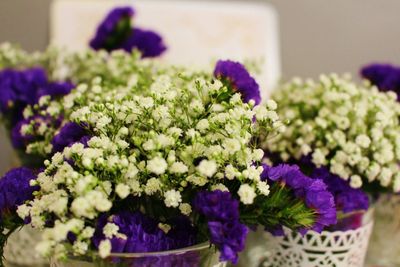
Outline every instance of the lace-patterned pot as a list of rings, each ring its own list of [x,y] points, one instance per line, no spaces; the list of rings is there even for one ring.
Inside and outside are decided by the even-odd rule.
[[[377,201],[375,205],[375,212],[374,225],[368,250],[367,257],[367,262],[368,266],[376,266],[387,267],[400,266],[400,195],[388,194],[383,194]]]
[[[264,258],[260,266],[269,267],[278,267],[282,266],[289,267],[363,267],[369,239],[373,225],[371,213],[366,213],[361,225],[355,229],[348,229],[348,222],[346,217],[346,223],[339,222],[336,227],[343,227],[347,230],[323,231],[321,234],[310,230],[305,236],[285,228],[285,236],[281,237],[269,237],[267,241],[271,242],[272,249],[264,254]]]
[[[64,261],[53,259],[51,261],[51,267],[127,267],[125,266],[134,267],[190,267],[194,266],[199,267],[225,267],[227,263],[219,262],[219,254],[214,247],[210,246],[211,245],[207,242],[198,245],[186,248],[175,250],[161,252],[141,253],[115,253],[106,259],[102,259],[98,257],[78,258],[70,258]]]
[[[6,265],[8,267],[44,267],[49,266],[49,261],[46,259],[40,257],[36,252],[35,247],[37,243],[41,238],[41,234],[37,230],[32,228],[28,224],[20,229],[11,234],[4,249],[4,254]]]

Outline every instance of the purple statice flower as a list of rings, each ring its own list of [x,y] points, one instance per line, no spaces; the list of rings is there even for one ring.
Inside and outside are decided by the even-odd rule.
[[[244,66],[240,63],[228,60],[219,60],[216,65],[214,72],[214,76],[219,79],[228,83],[233,90],[239,92],[242,96],[244,102],[254,101],[256,105],[261,102],[261,98],[259,86],[253,77],[249,73]]]
[[[74,86],[75,85],[70,82],[53,82],[49,83],[45,86],[39,89],[36,96],[36,102],[38,102],[41,96],[49,96],[53,97],[66,95],[70,93]]]
[[[363,190],[359,189],[355,189],[350,186],[349,183],[338,176],[333,174],[325,167],[315,168],[310,176],[311,178],[322,179],[327,186],[329,191],[332,193],[335,199],[336,209],[345,213],[362,210],[367,210],[369,206],[369,200],[367,194]]]
[[[0,111],[4,114],[8,114],[12,113],[12,122],[15,123],[22,118],[22,112],[25,107],[36,103],[36,94],[39,89],[45,87],[47,83],[47,79],[45,71],[41,68],[31,68],[33,69],[20,70],[7,69],[0,71]]]
[[[63,151],[64,148],[70,146],[75,143],[78,142],[82,141],[82,143],[87,144],[88,139],[88,135],[87,130],[86,130],[78,124],[73,122],[67,122],[59,131],[53,138],[51,142],[53,146],[53,152],[59,152]]]
[[[142,58],[155,57],[159,56],[166,50],[166,46],[163,41],[162,37],[157,33],[153,31],[149,30],[145,30],[138,28],[134,28],[129,38],[123,43],[121,48],[128,52],[132,52],[132,49],[136,49],[140,51]]]
[[[287,186],[292,189],[296,197],[302,199],[306,205],[308,207],[314,210],[316,215],[316,219],[314,225],[309,229],[303,229],[302,232],[310,229],[318,232],[321,232],[325,227],[336,223],[336,211],[333,194],[329,192],[327,187],[323,181],[319,179],[313,179],[303,174],[297,165],[280,164],[275,167],[271,167],[263,164],[264,170],[261,176],[261,180],[269,180],[283,183]]]
[[[366,66],[361,69],[361,76],[369,81],[373,84],[377,86],[381,91],[394,91],[398,96],[398,100],[400,100],[400,67],[395,66],[388,64],[372,64],[367,66]]]
[[[11,126],[14,126],[18,121],[22,119],[22,115],[24,108],[28,105],[32,105],[37,104],[41,96],[48,95],[52,97],[64,95],[69,93],[73,87],[73,84],[66,82],[49,82],[45,70],[42,68],[36,67],[31,69],[21,70],[6,69],[0,72],[0,111],[4,114],[10,117]]]
[[[104,49],[108,51],[111,51],[116,49],[120,49],[121,44],[130,36],[131,32],[131,20],[135,12],[132,7],[127,6],[125,7],[118,7],[111,10],[105,18],[100,24],[97,29],[95,36],[91,39],[90,43],[90,47],[96,50]]]
[[[109,222],[116,224],[119,228],[119,233],[123,234],[127,237],[125,238],[114,237],[110,240],[112,245],[112,252],[117,253],[153,252],[166,251],[191,246],[197,243],[196,235],[196,231],[187,217],[180,217],[170,221],[171,229],[167,234],[158,227],[158,222],[147,216],[139,212],[133,212],[123,211],[110,216],[105,214],[100,217],[97,224],[95,233],[92,239],[93,244],[97,248],[102,240],[106,238],[103,233],[104,226]]]
[[[229,192],[225,192],[218,190],[213,191],[202,191],[197,194],[193,202],[193,206],[195,210],[206,218],[208,227],[210,234],[210,241],[218,247],[221,253],[220,260],[223,261],[230,261],[235,264],[238,259],[238,253],[244,249],[245,242],[248,232],[248,228],[239,222],[239,204],[238,200],[232,198],[231,194]]]
[[[222,221],[239,220],[239,201],[232,199],[231,193],[224,191],[216,190],[211,192],[205,191],[198,193],[194,200],[193,204],[197,211],[202,214],[210,221]]]
[[[245,245],[246,238],[249,231],[247,227],[243,224],[242,224],[237,220],[233,221],[208,221],[208,228],[210,232],[210,241],[218,247],[221,255],[220,258],[221,261],[229,261],[236,265],[238,258],[238,253],[244,249]]]
[[[33,192],[39,188],[30,186],[30,181],[36,179],[35,175],[30,169],[23,167],[13,169],[4,175],[0,180],[0,220],[2,221],[11,216],[15,215],[18,206],[21,205],[27,201],[33,199]]]

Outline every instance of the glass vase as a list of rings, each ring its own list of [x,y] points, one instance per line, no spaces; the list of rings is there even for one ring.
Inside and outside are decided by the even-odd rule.
[[[28,225],[26,225],[12,233],[7,241],[6,245],[4,249],[5,266],[10,267],[49,267],[49,260],[41,257],[36,252],[35,248],[36,244],[40,241],[41,237],[41,233],[37,230]]]
[[[246,250],[240,260],[240,266],[253,267],[279,267],[283,266],[332,267],[364,267],[364,262],[369,240],[373,225],[373,209],[365,211],[354,212],[350,214],[338,214],[338,222],[335,226],[320,233],[313,231],[309,231],[304,235],[285,228],[285,236],[273,236],[265,231],[261,234],[266,238],[260,238],[260,232],[253,234],[248,241]]]
[[[383,194],[378,199],[375,205],[375,212],[374,225],[368,250],[367,257],[367,266],[391,267],[400,266],[400,195],[394,194]]]
[[[216,249],[207,242],[195,246],[174,250],[160,252],[138,253],[113,253],[107,258],[103,259],[97,256],[89,257],[70,257],[66,260],[51,259],[51,267],[225,267],[226,263],[219,261],[219,254]]]

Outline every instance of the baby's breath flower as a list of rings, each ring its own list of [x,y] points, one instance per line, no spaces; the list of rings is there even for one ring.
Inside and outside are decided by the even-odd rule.
[[[178,207],[182,199],[180,192],[179,192],[175,190],[170,190],[164,193],[164,201],[166,206],[169,207]]]
[[[238,192],[239,198],[240,196],[240,201],[244,204],[248,205],[252,204],[256,196],[256,194],[254,188],[248,184],[242,184],[239,189]]]
[[[214,175],[217,170],[217,165],[215,161],[206,160],[202,160],[198,166],[197,165],[197,170],[203,175],[207,177],[210,177]]]
[[[163,158],[159,157],[155,157],[147,162],[147,170],[155,174],[159,175],[163,174],[166,170],[168,166],[167,162]]]
[[[363,182],[371,182],[377,180],[384,187],[394,186],[394,181],[393,173],[399,172],[400,148],[400,126],[399,122],[400,112],[400,104],[389,93],[379,92],[376,88],[359,86],[354,83],[348,77],[333,75],[322,75],[317,82],[312,81],[308,82],[296,79],[282,86],[281,90],[277,90],[273,97],[279,102],[279,114],[290,120],[285,133],[265,142],[265,147],[272,152],[279,154],[283,160],[294,159],[298,160],[309,155],[313,163],[318,166],[328,166],[330,171],[344,179],[350,179],[350,184],[355,188],[361,187]]]

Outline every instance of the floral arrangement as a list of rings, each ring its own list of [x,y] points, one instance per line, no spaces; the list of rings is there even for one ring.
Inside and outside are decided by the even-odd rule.
[[[160,251],[185,247],[209,240],[220,252],[222,261],[237,262],[238,253],[243,250],[248,229],[259,225],[276,234],[282,233],[283,226],[304,232],[311,229],[319,231],[337,221],[333,197],[322,180],[306,177],[296,166],[286,165],[271,167],[261,163],[264,153],[258,146],[256,136],[275,136],[285,129],[276,112],[277,105],[272,99],[261,105],[258,85],[240,62],[218,61],[213,75],[174,67],[160,67],[141,60],[134,54],[113,52],[105,60],[101,51],[85,53],[77,62],[77,70],[88,54],[93,61],[104,60],[102,72],[93,72],[93,78],[76,76],[74,83],[81,82],[67,95],[61,98],[41,97],[38,104],[26,107],[23,113],[35,121],[39,118],[46,124],[46,130],[41,141],[25,138],[41,133],[34,123],[22,123],[20,133],[30,149],[47,157],[44,170],[34,177],[20,173],[22,181],[29,180],[34,189],[33,195],[21,196],[25,203],[18,202],[19,223],[29,221],[34,228],[44,229],[42,242],[37,247],[43,255],[63,258],[72,253],[76,255],[89,255],[97,251],[102,258],[116,252],[139,252]],[[130,62],[129,67],[121,63]]]
[[[305,234],[308,230],[321,231],[337,222],[335,200],[345,211],[366,203],[362,196],[352,205],[346,202],[349,195],[344,192],[332,194],[333,178],[322,169],[307,176],[295,164],[266,165],[260,141],[265,145],[273,138],[278,138],[287,129],[277,113],[278,105],[274,100],[261,101],[259,85],[242,64],[228,60],[218,60],[213,71],[196,71],[174,66],[164,66],[152,60],[143,59],[161,55],[166,48],[160,35],[154,32],[133,27],[131,22],[135,12],[131,7],[121,7],[111,11],[99,26],[89,45],[93,49],[80,53],[69,53],[50,48],[43,53],[30,54],[14,46],[6,44],[0,46],[0,108],[3,120],[8,126],[14,147],[38,160],[35,172],[24,167],[12,170],[0,180],[0,204],[1,248],[14,230],[28,223],[43,231],[43,239],[36,248],[42,255],[65,259],[71,255],[109,258],[113,253],[156,252],[183,248],[206,242],[219,251],[221,261],[237,262],[239,253],[244,249],[247,233],[259,226],[276,235],[282,235],[285,227]]]
[[[355,197],[356,191],[350,189],[362,188],[364,192],[375,193],[380,190],[392,190],[396,192],[400,191],[400,177],[398,164],[400,157],[399,113],[400,107],[393,92],[379,92],[376,87],[366,87],[357,85],[351,81],[349,77],[341,77],[334,74],[328,76],[322,75],[318,81],[296,79],[284,85],[273,96],[280,104],[279,114],[290,121],[286,131],[269,142],[264,146],[279,160],[296,162],[309,169],[308,173],[317,172],[317,177],[323,178],[329,187],[336,191],[336,204],[346,211],[367,207],[365,197],[359,195]],[[350,197],[357,200],[352,203],[346,198]],[[347,182],[344,184],[337,179],[339,177]],[[347,184],[352,188],[341,188]],[[358,203],[355,207],[351,206]]]

